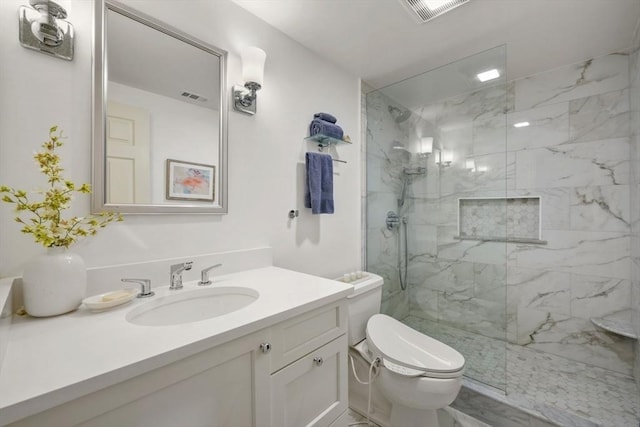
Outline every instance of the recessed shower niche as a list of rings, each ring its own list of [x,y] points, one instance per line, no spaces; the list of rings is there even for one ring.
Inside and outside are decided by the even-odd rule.
[[[541,220],[540,197],[513,197],[503,198],[459,198],[458,209],[458,239],[465,240],[500,241],[546,244],[541,238]]]

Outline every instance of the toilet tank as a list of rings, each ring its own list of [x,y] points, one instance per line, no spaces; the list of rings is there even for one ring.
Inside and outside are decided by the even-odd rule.
[[[369,318],[375,314],[380,313],[383,278],[373,273],[364,273],[366,276],[349,283],[354,287],[353,293],[347,297],[348,301],[349,331],[348,337],[350,346],[356,344],[366,338],[366,325]]]

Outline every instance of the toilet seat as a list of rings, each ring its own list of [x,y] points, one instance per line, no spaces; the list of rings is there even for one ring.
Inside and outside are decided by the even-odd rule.
[[[366,333],[368,345],[375,357],[380,357],[384,366],[391,371],[401,375],[413,377],[422,376],[434,378],[453,378],[460,377],[464,370],[465,359],[459,352],[443,343],[419,332],[384,314],[377,314],[368,319]]]

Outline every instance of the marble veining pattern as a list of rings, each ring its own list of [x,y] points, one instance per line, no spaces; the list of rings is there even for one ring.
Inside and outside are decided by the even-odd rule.
[[[572,229],[576,230],[599,231],[611,231],[628,232],[630,225],[630,216],[629,195],[630,187],[627,185],[614,185],[610,186],[601,186],[579,187],[574,188],[572,196],[570,211],[571,213],[570,218]]]
[[[636,237],[640,221],[640,202],[634,191],[640,181],[640,102],[632,95],[640,92],[638,54],[615,53],[531,76],[486,90],[477,90],[418,106],[405,122],[397,123],[388,107],[404,110],[397,96],[393,100],[375,92],[367,96],[368,244],[367,268],[385,274],[384,309],[400,317],[407,314],[490,337],[498,337],[564,358],[626,374],[631,371],[634,344],[601,330],[590,322],[591,312],[602,317],[640,304],[640,239]],[[458,198],[540,197],[540,235],[547,245],[456,240]],[[408,220],[408,290],[403,293],[398,284],[398,233],[384,231],[384,215],[394,209]],[[418,132],[427,131],[434,135],[434,147],[454,150],[454,160],[449,167],[436,166],[434,156],[420,160],[412,152],[390,149],[394,140],[410,147]],[[427,173],[407,180],[405,206],[398,210],[403,167],[423,165]],[[473,373],[494,386],[502,387],[505,379],[497,373],[495,380],[479,371]],[[513,124],[527,120],[531,126],[514,129]],[[640,332],[640,315],[633,313],[635,328]],[[467,169],[467,160],[475,161],[475,169]],[[493,226],[504,227],[499,220]],[[493,353],[488,359],[501,357]]]
[[[629,90],[625,90],[605,93],[571,101],[569,105],[569,140],[574,143],[629,136]]]
[[[527,110],[510,113],[508,114],[507,133],[507,150],[512,151],[525,150],[550,146],[555,146],[567,143],[569,132],[569,102],[560,103]],[[516,128],[512,125],[524,122],[528,122],[529,126]]]
[[[631,215],[631,255],[632,259],[631,284],[631,326],[635,335],[640,337],[640,206],[640,126],[640,28],[636,26],[636,32],[634,36],[633,49],[629,64],[630,74],[630,128],[631,142],[630,146],[631,172],[632,179],[630,195]],[[634,370],[637,385],[640,389],[640,342],[636,341],[635,351]]]
[[[616,232],[574,231],[563,231],[549,230],[544,235],[547,245],[518,245],[513,254],[517,266],[547,270],[558,271],[612,278],[628,279],[630,264],[628,234]]]
[[[627,88],[629,83],[628,65],[628,55],[624,53],[615,53],[541,73],[515,81],[516,97],[515,106],[516,112],[542,106],[586,97],[594,94],[610,92]]]
[[[628,157],[629,147],[628,138],[619,138],[615,139],[602,140],[528,150],[523,150],[516,152],[515,189],[566,187],[581,187],[597,185],[620,185],[629,183],[629,162]]]
[[[633,377],[520,346],[493,339],[409,316],[403,320],[413,327],[420,327],[424,332],[437,339],[445,340],[464,355],[467,365],[467,376],[482,381],[484,370],[489,369],[487,376],[497,375],[497,369],[506,370],[506,394],[501,400],[525,411],[562,426],[637,426],[640,419],[640,401]],[[487,415],[480,408],[472,409],[464,405],[458,405],[465,396],[463,392],[454,405],[468,414],[496,425],[481,415]],[[531,425],[521,413],[516,419],[503,418],[501,426]],[[497,360],[490,357],[497,354],[506,354],[506,360]],[[498,416],[505,417],[508,412],[499,411]],[[485,360],[489,354],[490,362]]]

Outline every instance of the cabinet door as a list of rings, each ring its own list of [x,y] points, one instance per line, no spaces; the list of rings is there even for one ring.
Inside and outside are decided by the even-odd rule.
[[[269,357],[260,351],[260,344],[265,338],[264,334],[256,333],[202,352],[62,405],[18,422],[14,426],[29,426],[66,427],[70,426],[97,427],[264,427],[269,426],[270,395]]]
[[[271,380],[272,408],[272,426],[284,427],[321,426],[328,426],[347,409],[347,339],[345,334],[341,336],[272,375]]]
[[[273,373],[315,350],[332,340],[346,333],[347,321],[347,304],[346,299],[338,303],[327,305],[287,320],[277,325],[272,328],[271,372]]]

